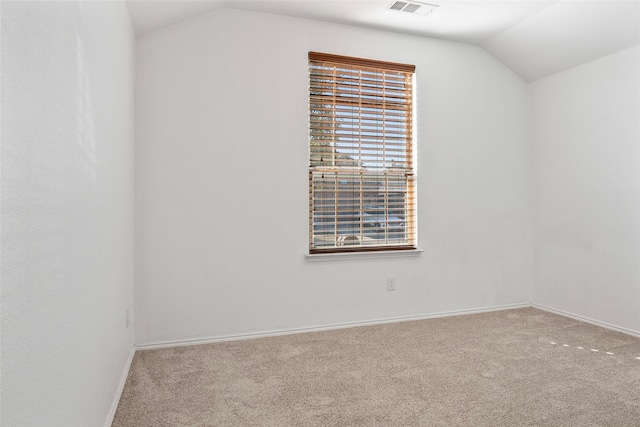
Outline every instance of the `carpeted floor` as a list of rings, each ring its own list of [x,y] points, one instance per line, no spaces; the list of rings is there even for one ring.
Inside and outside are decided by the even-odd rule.
[[[212,344],[137,351],[115,418],[113,426],[507,426],[640,426],[640,339],[531,308],[488,313]]]

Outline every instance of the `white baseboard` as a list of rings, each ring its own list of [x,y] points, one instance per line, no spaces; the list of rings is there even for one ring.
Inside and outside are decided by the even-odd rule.
[[[150,343],[136,346],[136,350],[149,350],[163,348],[168,348],[182,346],[208,344],[222,342],[252,339],[295,334],[311,332],[316,332],[356,327],[377,325],[382,324],[416,320],[421,320],[461,315],[473,314],[504,310],[531,307],[531,303],[525,303],[495,306],[472,309],[441,312],[426,315],[386,318],[360,322],[351,322],[313,327],[288,329],[266,331],[254,333],[201,338],[188,340],[180,340]]]
[[[116,412],[127,378],[132,364],[133,358],[135,354],[136,348],[134,345],[131,349],[128,359],[121,375],[117,390],[112,402],[110,409],[105,422],[104,427],[109,427],[112,425]]]
[[[562,310],[552,308],[539,304],[532,303],[531,306],[535,308],[559,315],[588,323],[605,328],[611,330],[629,335],[640,338],[640,332],[621,327],[604,322],[596,320],[586,317],[567,312]]]

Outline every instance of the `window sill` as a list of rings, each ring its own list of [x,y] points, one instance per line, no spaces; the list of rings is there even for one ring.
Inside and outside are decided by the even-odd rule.
[[[425,250],[419,248],[417,249],[408,250],[386,251],[356,252],[333,253],[321,254],[305,254],[306,262],[346,261],[347,260],[372,259],[380,259],[418,257]]]

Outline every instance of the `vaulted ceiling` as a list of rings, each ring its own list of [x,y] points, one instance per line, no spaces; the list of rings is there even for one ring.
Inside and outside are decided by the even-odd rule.
[[[329,0],[270,0],[252,1],[238,0],[216,1],[167,0],[131,0],[127,2],[136,34],[140,35],[222,7],[257,11],[386,30],[448,40],[479,44],[527,81],[534,81],[635,45],[640,44],[640,0],[610,0],[520,1],[516,0],[482,1],[426,0],[439,7],[427,15],[412,14],[388,9],[395,0]]]

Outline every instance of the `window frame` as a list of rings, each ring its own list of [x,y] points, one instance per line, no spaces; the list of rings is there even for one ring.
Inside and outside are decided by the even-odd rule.
[[[417,251],[416,179],[414,129],[414,90],[415,66],[406,64],[313,52],[309,52],[309,142],[309,255],[351,253]],[[382,118],[374,120],[383,124],[382,136],[368,137],[378,139],[380,143],[362,142],[367,138],[363,125],[359,124],[350,139],[359,141],[352,145],[358,148],[357,161],[347,156],[338,156],[340,118],[334,112],[342,107],[357,110],[358,123],[365,121],[365,108],[373,109]],[[333,234],[326,234],[328,243],[324,246],[317,244],[317,222],[316,186],[318,182],[328,183],[325,173],[335,177],[334,190],[325,190],[328,194],[333,191],[334,227]],[[353,197],[348,200],[357,207],[357,226],[359,239],[357,244],[344,243],[340,237],[355,237],[355,234],[340,235],[338,226],[350,223],[337,219],[341,212],[353,212],[348,209],[341,211],[339,204],[342,200],[339,178],[350,174],[353,178],[352,184],[359,180],[359,190],[352,190],[360,199]],[[376,204],[383,203],[384,221],[375,223],[384,232],[384,243],[378,244],[372,241],[381,239],[365,237],[367,222],[362,218],[368,216],[365,195],[370,194],[377,184]],[[322,119],[326,119],[328,113],[317,112],[329,105],[333,107],[334,115],[327,140],[331,141],[332,160],[330,167],[317,163],[318,145],[314,145],[314,136],[322,136],[325,128]],[[402,161],[384,160],[371,171],[365,167],[363,151],[395,151]],[[391,239],[390,218],[401,219],[401,238]],[[371,188],[364,183],[373,176],[384,181],[384,190],[380,191],[380,181]],[[369,90],[380,90],[383,95],[362,96],[364,85]],[[395,125],[402,137],[395,134],[388,136],[392,131],[384,130],[388,123]],[[402,194],[403,202],[394,204],[389,200],[392,194]],[[400,191],[390,192],[389,177],[394,179]],[[326,82],[333,82],[332,96],[325,96]],[[397,209],[402,208],[402,215],[395,217],[390,215],[391,207]],[[333,68],[333,80],[321,72]],[[358,87],[359,94],[355,97],[350,89]],[[362,77],[372,73],[376,75],[376,79]],[[358,107],[343,107],[357,103]],[[319,174],[324,181],[316,181]],[[372,84],[372,80],[384,82]],[[319,151],[327,149],[321,145]],[[356,74],[360,77],[347,77]],[[387,142],[393,138],[398,141]],[[368,244],[362,244],[367,238]],[[347,164],[339,165],[339,161]],[[381,208],[377,204],[374,209]]]

